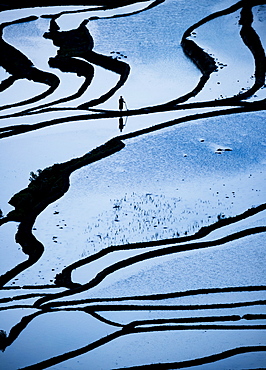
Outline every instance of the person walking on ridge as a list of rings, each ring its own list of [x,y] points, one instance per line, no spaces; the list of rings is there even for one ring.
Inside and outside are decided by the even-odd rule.
[[[125,103],[126,105],[125,101],[122,96],[120,96],[119,101],[119,110],[122,111],[124,106]]]

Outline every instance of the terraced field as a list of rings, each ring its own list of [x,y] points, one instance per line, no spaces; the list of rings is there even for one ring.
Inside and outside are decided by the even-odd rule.
[[[1,142],[0,249],[0,368],[4,370],[27,369],[177,369],[181,368],[218,369],[256,369],[265,367],[266,360],[265,175],[265,85],[266,5],[265,1],[201,0],[116,0],[87,0],[74,5],[68,1],[21,2],[18,9],[9,2],[0,3],[1,40],[0,71],[0,138]]]

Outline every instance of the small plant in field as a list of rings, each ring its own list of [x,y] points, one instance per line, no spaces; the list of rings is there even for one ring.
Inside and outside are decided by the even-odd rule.
[[[43,170],[39,169],[38,168],[37,173],[35,173],[32,171],[30,172],[30,176],[29,181],[31,182],[37,179],[38,177],[42,172],[42,171]]]
[[[226,218],[224,214],[221,213],[217,215],[217,217],[218,221],[219,221]]]

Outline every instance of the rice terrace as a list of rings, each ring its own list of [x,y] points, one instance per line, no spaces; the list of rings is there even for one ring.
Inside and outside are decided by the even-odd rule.
[[[0,370],[35,369],[103,370],[120,369],[263,369],[266,363],[266,190],[265,182],[266,36],[266,0],[124,0],[4,1],[0,2],[0,138],[1,160],[0,225]]]

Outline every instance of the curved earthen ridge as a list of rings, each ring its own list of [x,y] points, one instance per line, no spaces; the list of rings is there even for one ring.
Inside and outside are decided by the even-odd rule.
[[[18,230],[15,237],[17,242],[21,245],[23,252],[29,256],[28,260],[23,262],[1,276],[0,277],[0,286],[4,285],[22,271],[38,261],[44,250],[44,246],[35,237],[32,232],[33,226],[38,215],[50,204],[63,196],[68,190],[70,185],[69,178],[72,172],[84,166],[99,160],[115,153],[123,148],[124,144],[118,139],[111,139],[110,141],[86,154],[82,157],[73,159],[67,162],[60,164],[56,164],[39,172],[39,175],[34,176],[27,188],[22,190],[11,198],[9,202],[15,209],[9,212],[6,217],[0,219],[0,225],[12,221],[19,222]]]
[[[49,0],[41,1],[27,0],[23,0],[15,3],[5,1],[1,1],[0,7],[0,11],[15,9],[31,8],[38,7],[64,6],[100,6],[106,9],[111,8],[111,9],[117,7],[125,6],[136,3],[136,0],[112,0],[111,5],[109,0],[81,0],[77,1],[73,0],[59,0],[55,1]],[[143,2],[147,0],[138,0],[137,2]]]

